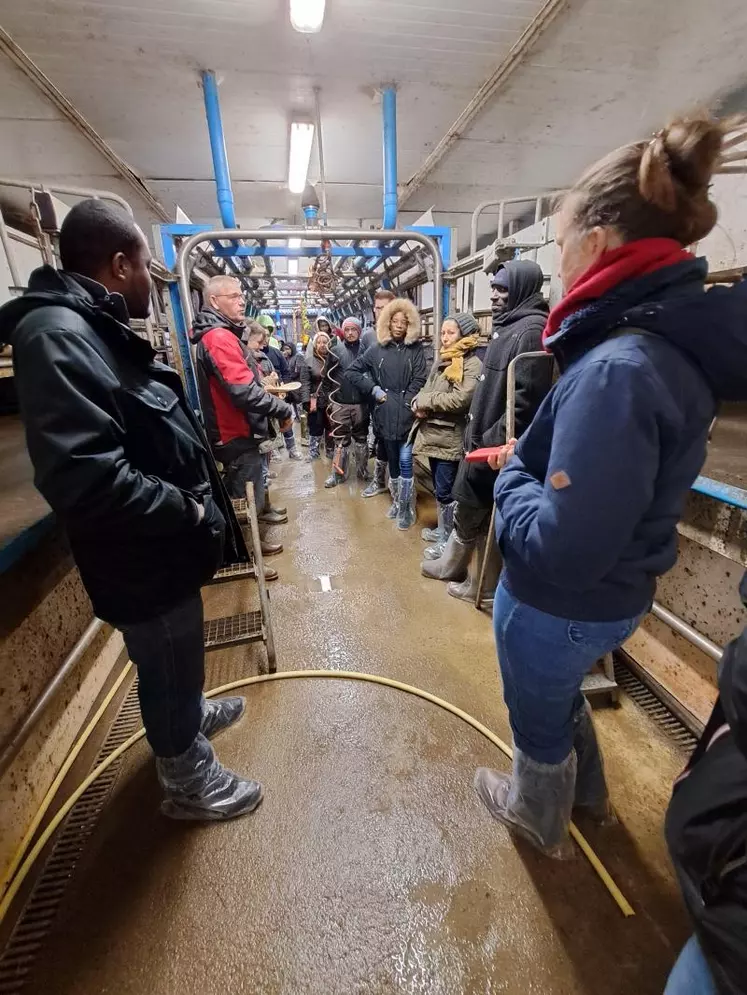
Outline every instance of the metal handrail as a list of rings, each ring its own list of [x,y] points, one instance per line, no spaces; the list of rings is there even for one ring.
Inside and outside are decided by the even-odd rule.
[[[16,758],[64,682],[79,664],[83,656],[106,624],[96,617],[87,628],[66,658],[57,672],[27,714],[16,725],[0,746],[0,779]]]

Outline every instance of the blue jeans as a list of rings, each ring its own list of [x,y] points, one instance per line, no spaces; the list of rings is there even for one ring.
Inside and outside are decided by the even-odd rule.
[[[395,479],[401,477],[412,480],[413,474],[413,446],[401,441],[384,439],[383,443],[389,468],[390,479]]]
[[[568,620],[544,613],[519,601],[510,594],[501,580],[496,592],[493,612],[494,630],[505,699],[515,744],[532,759],[540,763],[559,764],[567,758],[573,746],[574,730],[573,717],[584,704],[581,689],[582,681],[598,659],[621,645],[637,627],[642,616],[614,622],[589,622]]]
[[[430,457],[429,461],[436,499],[441,504],[449,504],[452,499],[451,495],[459,465],[458,461]]]
[[[664,995],[717,995],[717,990],[707,963],[697,938],[693,935],[688,941],[681,952],[669,977]]]
[[[198,592],[171,610],[148,621],[120,627],[129,656],[138,671],[138,691],[142,716],[147,738],[156,756],[166,758],[177,756],[185,752],[197,736],[201,726],[204,677],[203,608],[201,596]]]

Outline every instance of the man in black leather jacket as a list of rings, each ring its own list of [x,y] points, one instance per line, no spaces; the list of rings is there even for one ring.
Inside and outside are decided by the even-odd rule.
[[[26,294],[0,308],[0,341],[12,343],[16,386],[37,487],[66,527],[73,555],[96,614],[122,631],[129,655],[138,668],[141,712],[165,797],[161,811],[172,818],[210,820],[231,818],[253,810],[262,799],[262,786],[221,767],[207,738],[243,715],[244,698],[225,698],[209,703],[203,698],[204,658],[201,588],[224,562],[247,559],[246,549],[201,428],[187,402],[178,374],[155,360],[153,348],[130,329],[130,318],[146,318],[150,309],[150,253],[142,232],[125,213],[97,199],[78,203],[65,218],[60,234],[61,271],[45,266],[32,273]]]

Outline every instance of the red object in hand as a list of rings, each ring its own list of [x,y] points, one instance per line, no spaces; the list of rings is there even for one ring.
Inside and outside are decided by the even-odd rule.
[[[481,448],[465,454],[465,459],[469,462],[487,462],[490,457],[495,456],[499,458],[507,447],[505,445],[501,446]]]

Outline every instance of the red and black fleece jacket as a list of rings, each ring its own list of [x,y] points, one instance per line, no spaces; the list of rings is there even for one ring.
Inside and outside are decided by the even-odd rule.
[[[198,385],[208,438],[215,453],[222,462],[229,462],[243,452],[256,447],[269,433],[268,419],[286,420],[292,413],[290,406],[264,389],[259,372],[248,349],[241,340],[244,326],[233,322],[211,308],[205,308],[196,317],[192,332],[192,341],[196,348],[195,356]]]

